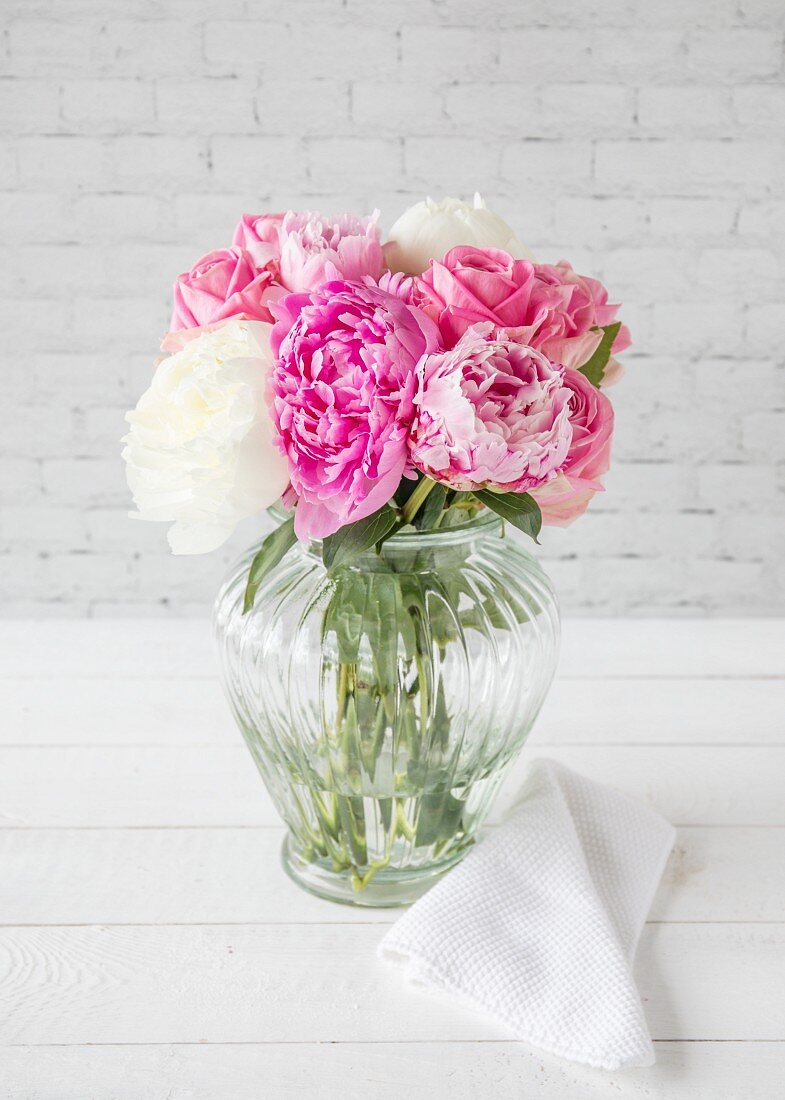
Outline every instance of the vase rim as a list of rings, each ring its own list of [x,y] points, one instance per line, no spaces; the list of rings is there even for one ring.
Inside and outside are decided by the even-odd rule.
[[[415,544],[419,546],[437,545],[444,546],[464,542],[467,536],[489,534],[501,526],[500,517],[485,507],[480,513],[460,524],[443,529],[420,531],[411,526],[404,528],[385,540],[385,547],[400,547],[404,545],[410,547]],[[280,525],[291,514],[277,502],[266,510],[273,520]],[[311,539],[310,546],[315,548],[321,545],[321,539]]]

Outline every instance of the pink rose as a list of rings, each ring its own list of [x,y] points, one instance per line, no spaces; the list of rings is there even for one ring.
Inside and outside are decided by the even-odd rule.
[[[603,390],[617,384],[625,374],[625,369],[622,363],[615,357],[611,356],[605,368],[601,383]]]
[[[607,293],[599,282],[576,275],[566,262],[553,266],[515,259],[507,252],[496,249],[461,246],[450,250],[441,262],[434,261],[424,275],[416,280],[417,290],[416,300],[437,322],[445,344],[452,347],[469,325],[488,320],[498,326],[519,329],[518,337],[565,367],[578,368],[588,361],[600,342],[602,332],[591,330],[612,322],[618,307],[607,303]],[[629,345],[629,334],[623,328],[617,336],[613,349],[617,351]]]
[[[572,436],[568,412],[570,392],[563,384],[564,369],[551,363],[544,355],[487,321],[469,327],[450,351],[430,355],[418,365],[417,415],[412,430],[411,452],[414,464],[432,478],[460,491],[487,487],[521,493],[549,481],[564,464]]]
[[[601,339],[601,334],[590,330],[613,324],[620,305],[608,303],[608,292],[600,281],[576,273],[568,262],[562,260],[555,265],[535,264],[536,275],[539,280],[555,285],[571,288],[571,295],[566,309],[556,312],[538,334],[538,346],[550,358],[577,369],[586,363]],[[622,326],[616,336],[613,345],[613,352],[618,354],[630,346],[631,339],[627,326]]]
[[[600,478],[609,468],[614,419],[613,409],[606,395],[589,382],[578,370],[566,369],[563,383],[570,392],[569,417],[572,428],[572,438],[566,460],[558,477],[532,493],[540,506],[544,524],[566,527],[582,514],[595,493],[604,490]]]
[[[170,328],[172,332],[204,326],[233,317],[270,322],[272,318],[266,303],[272,276],[269,271],[258,271],[249,253],[234,247],[214,251],[201,258],[190,271],[179,276],[174,285],[174,306]]]
[[[438,333],[432,321],[421,311],[369,281],[363,282],[333,281],[308,294],[287,295],[272,306],[277,319],[272,335],[272,348],[277,360],[272,377],[272,415],[278,430],[278,445],[287,458],[291,482],[298,498],[294,525],[299,538],[323,538],[348,523],[368,516],[391,499],[408,465],[408,433],[414,411],[415,367],[420,357],[438,346]]]
[[[235,228],[232,240],[232,245],[247,252],[252,256],[255,266],[260,269],[267,267],[271,263],[277,267],[277,262],[280,255],[279,230],[285,215],[281,213],[257,215],[244,214]]]

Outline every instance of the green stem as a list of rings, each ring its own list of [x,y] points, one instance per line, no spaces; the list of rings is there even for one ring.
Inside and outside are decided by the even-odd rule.
[[[349,667],[347,663],[341,661],[337,691],[337,710],[336,723],[334,731],[334,738],[337,744],[339,739],[343,724],[344,712],[346,701]]]
[[[361,875],[355,870],[352,874],[352,885],[354,892],[358,893],[365,889],[377,872],[385,867],[389,864],[390,857],[388,856],[381,859],[373,861],[365,875]]]
[[[401,512],[404,523],[411,523],[430,492],[436,486],[436,482],[429,478],[424,476],[418,484],[404,505]]]
[[[396,799],[396,808],[393,828],[390,834],[389,841],[390,848],[399,833],[411,842],[415,840],[416,835],[416,831],[411,825],[406,817],[401,800]]]
[[[419,651],[415,658],[418,675],[418,679],[420,710],[420,716],[421,736],[423,744],[425,745],[428,725],[429,703],[429,686],[424,663]]]

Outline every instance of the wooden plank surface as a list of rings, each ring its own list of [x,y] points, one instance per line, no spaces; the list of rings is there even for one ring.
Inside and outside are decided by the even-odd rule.
[[[587,681],[558,676],[532,734],[538,744],[785,744],[785,679],[734,680],[663,678],[596,680],[588,691],[592,705],[587,707]],[[224,745],[236,742],[239,736],[217,679],[109,678],[53,677],[0,678],[0,745]]]
[[[277,814],[243,744],[237,743],[223,747],[60,747],[0,748],[0,823],[6,827],[231,826],[279,825]],[[785,802],[782,777],[785,773],[785,746],[539,746],[534,742],[524,750],[506,782],[492,819],[497,819],[514,798],[530,760],[543,754],[646,802],[676,824],[785,825]]]
[[[386,924],[398,919],[396,910],[361,910],[335,906],[299,890],[283,872],[279,857],[284,830],[280,828],[179,829],[60,829],[0,830],[0,925],[71,924],[328,923],[332,921]],[[682,827],[651,912],[651,920],[744,922],[785,920],[785,829],[734,827]]]
[[[785,1043],[702,1043],[656,1042],[657,1063],[653,1067],[610,1074],[594,1071],[542,1054],[520,1043],[500,1042],[453,1042],[309,1044],[221,1044],[4,1048],[3,1067],[5,1079],[18,1083],[12,1100],[171,1100],[288,1100],[301,1097],[314,1100],[431,1100],[440,1096],[455,1100],[606,1100],[615,1097],[655,1100],[779,1100],[778,1086],[785,1073]]]
[[[683,620],[651,619],[566,619],[563,624],[560,675],[591,680],[612,677],[785,677],[785,619]],[[5,676],[121,676],[126,678],[183,676],[199,678],[215,675],[216,665],[209,624],[202,620],[131,620],[49,620],[44,624],[34,621],[6,621],[0,632],[0,668]]]
[[[381,1097],[474,1098],[650,1097],[672,1100],[780,1100],[785,1058],[785,621],[567,621],[558,679],[520,763],[510,776],[495,816],[513,799],[528,760],[545,754],[640,798],[681,826],[643,937],[635,969],[657,1048],[657,1066],[616,1075],[599,1074],[535,1052],[480,1015],[412,989],[374,958],[376,943],[395,913],[353,911],[311,898],[289,883],[278,862],[282,829],[220,695],[208,623],[196,621],[0,623],[0,1044],[0,1094],[10,1100],[219,1100]]]
[[[486,1016],[407,984],[403,975],[375,960],[381,930],[375,924],[289,924],[228,926],[114,926],[0,928],[0,970],[7,975],[0,989],[0,1044],[51,1044],[189,1042],[376,1042],[393,1039],[406,1042],[510,1038],[505,1029]],[[635,972],[653,1038],[670,1040],[785,1040],[785,928],[782,924],[666,923],[646,925],[636,959]]]

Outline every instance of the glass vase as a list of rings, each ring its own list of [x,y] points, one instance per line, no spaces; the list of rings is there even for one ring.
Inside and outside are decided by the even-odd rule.
[[[230,573],[217,598],[214,620],[226,690],[234,715],[277,809],[288,827],[283,854],[285,869],[304,888],[322,897],[363,906],[395,906],[414,900],[469,850],[508,768],[521,749],[551,684],[558,651],[558,609],[552,588],[540,565],[514,538],[504,537],[498,517],[487,511],[464,525],[426,533],[402,532],[329,575],[322,564],[319,544],[297,544],[263,582],[252,610],[243,615],[243,596],[253,551],[245,555]]]

